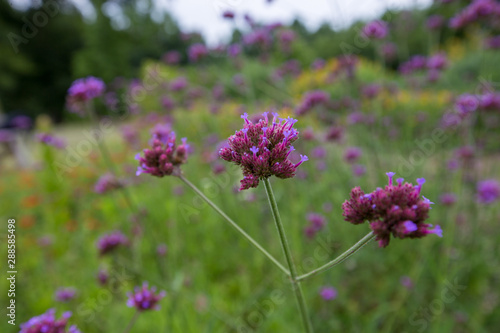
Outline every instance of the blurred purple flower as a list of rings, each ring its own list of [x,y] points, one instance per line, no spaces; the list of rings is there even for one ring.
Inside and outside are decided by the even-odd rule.
[[[204,58],[208,55],[208,50],[205,45],[201,44],[202,43],[198,43],[190,46],[188,52],[189,60],[192,62],[198,62]]]
[[[162,298],[166,296],[166,292],[162,291],[158,293],[156,291],[156,287],[149,288],[147,282],[144,282],[142,287],[135,287],[134,293],[128,293],[127,296],[128,296],[127,305],[129,307],[135,307],[139,311],[144,311],[153,309],[158,310],[160,309],[159,302]]]
[[[120,188],[124,186],[123,182],[118,179],[117,177],[110,173],[106,173],[99,178],[95,185],[94,190],[97,193],[102,194]]]
[[[179,63],[181,59],[181,53],[177,51],[170,51],[168,52],[167,52],[163,55],[162,60],[166,63],[170,65],[175,65]]]
[[[440,197],[440,203],[446,206],[450,206],[454,204],[455,203],[457,199],[455,194],[453,193],[443,193]]]
[[[166,255],[168,248],[167,250],[167,245],[165,244],[161,244],[157,246],[157,254],[160,256],[164,256]]]
[[[363,176],[366,172],[366,167],[364,165],[356,164],[357,165],[353,165],[352,169],[354,176],[359,177]]]
[[[479,100],[477,96],[469,94],[464,94],[459,96],[456,100],[455,104],[455,108],[461,116],[466,116],[471,113],[477,110],[477,109],[479,105]]]
[[[435,30],[439,29],[444,25],[445,21],[444,17],[440,15],[433,15],[429,16],[426,22],[426,24],[427,28],[431,30]]]
[[[500,182],[494,179],[489,179],[482,181],[478,182],[477,187],[477,194],[478,202],[484,204],[488,204],[492,203],[500,198]]]
[[[52,146],[58,149],[63,149],[67,146],[64,140],[60,138],[47,133],[39,133],[36,135],[36,139],[40,142],[50,146]]]
[[[88,102],[100,96],[104,93],[106,87],[104,83],[101,79],[95,77],[89,76],[90,77],[78,79],[73,82],[68,91],[66,102],[67,107],[70,112],[76,113],[80,115],[84,115],[86,106]]]
[[[61,302],[67,302],[73,299],[76,295],[76,289],[71,287],[67,287],[69,288],[60,288],[56,290],[55,295],[55,300]]]
[[[232,44],[228,46],[227,51],[228,56],[232,58],[236,58],[237,57],[241,54],[242,50],[241,46],[238,44]]]
[[[352,164],[356,162],[361,156],[362,154],[362,150],[358,147],[349,147],[345,150],[344,155],[344,160],[348,163]]]
[[[21,324],[19,333],[80,333],[80,332],[75,325],[70,326],[66,331],[66,327],[68,320],[71,316],[71,312],[67,312],[63,313],[60,319],[56,319],[54,309],[49,309],[44,314],[34,317],[33,317],[26,322]]]
[[[320,90],[310,91],[305,93],[299,106],[297,107],[296,112],[297,115],[303,115],[307,113],[317,106],[321,105],[325,105],[329,102],[330,98],[329,94],[324,91]]]
[[[363,36],[370,39],[382,39],[386,37],[388,33],[388,26],[386,22],[381,20],[375,20],[365,25],[362,30],[362,36]]]
[[[128,239],[124,234],[119,231],[114,231],[114,232],[101,236],[98,240],[96,244],[98,251],[101,256],[106,254],[110,252],[120,246],[126,246],[129,244]]]
[[[402,276],[400,279],[400,281],[401,285],[408,289],[412,289],[414,285],[412,279],[410,277],[406,276]]]
[[[323,300],[327,301],[334,300],[337,296],[338,293],[336,289],[332,287],[328,286],[321,288],[320,292],[319,293]]]
[[[181,76],[173,80],[170,85],[170,90],[176,92],[183,90],[187,87],[188,83],[186,78]]]

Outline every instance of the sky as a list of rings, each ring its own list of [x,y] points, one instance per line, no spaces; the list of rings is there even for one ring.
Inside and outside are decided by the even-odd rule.
[[[298,17],[307,28],[314,30],[326,22],[334,29],[340,29],[348,26],[356,20],[371,20],[377,18],[387,9],[404,9],[429,6],[433,0],[274,0],[270,4],[265,0],[155,0],[157,12],[162,10],[170,12],[174,18],[185,32],[200,31],[208,44],[213,46],[229,40],[230,34],[235,25],[241,28],[246,27],[243,20],[244,14],[249,14],[255,21],[263,23],[280,22],[286,24],[291,22]],[[92,17],[93,9],[89,4],[88,0],[72,0],[86,16]],[[119,26],[127,23],[119,18],[119,10],[113,6],[107,6],[106,11],[118,18],[115,23]],[[232,22],[221,18],[222,14],[226,10],[233,11],[236,15],[236,20]],[[21,7],[31,0],[11,0],[16,6]],[[139,7],[141,1],[137,1]]]

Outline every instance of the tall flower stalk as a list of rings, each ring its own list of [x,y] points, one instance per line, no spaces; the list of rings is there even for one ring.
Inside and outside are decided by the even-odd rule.
[[[292,286],[298,305],[305,331],[309,333],[313,331],[311,323],[309,318],[306,304],[300,282],[297,278],[297,271],[292,256],[282,221],[279,212],[276,201],[269,179],[267,177],[263,180],[273,217],[278,231],[280,241],[290,272],[290,279]]]

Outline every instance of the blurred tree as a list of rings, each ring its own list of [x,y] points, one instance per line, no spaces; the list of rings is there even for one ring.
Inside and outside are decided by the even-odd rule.
[[[17,11],[11,8],[7,2],[0,2],[0,25],[3,31],[7,31],[7,38],[0,40],[0,48],[2,55],[0,62],[0,98],[4,105],[5,110],[21,110],[33,117],[41,113],[51,114],[54,119],[58,121],[62,119],[65,92],[71,81],[70,65],[72,53],[81,46],[80,36],[81,22],[81,17],[72,5],[66,1],[44,0],[38,6],[29,8],[25,11]]]

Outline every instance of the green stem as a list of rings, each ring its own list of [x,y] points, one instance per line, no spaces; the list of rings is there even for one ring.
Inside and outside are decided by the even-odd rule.
[[[241,234],[253,245],[267,257],[281,270],[286,274],[290,275],[289,271],[281,264],[270,254],[256,241],[249,235],[230,218],[217,206],[207,197],[193,184],[186,179],[183,175],[177,176],[187,185],[194,191],[218,213],[226,220],[230,223],[230,225],[234,228]]]
[[[310,272],[303,275],[297,277],[297,280],[300,281],[308,278],[322,272],[327,270],[334,266],[339,264],[347,259],[355,253],[372,240],[375,236],[373,231],[369,233],[359,241],[346,251],[333,260],[322,266]]]
[[[132,328],[138,317],[139,313],[139,311],[136,311],[134,315],[131,320],[127,326],[124,331],[124,333],[129,333]]]
[[[267,178],[263,180],[269,201],[272,213],[278,232],[283,251],[288,265],[289,266],[292,288],[294,290],[305,331],[305,332],[309,333],[313,332],[311,323],[309,319],[307,308],[300,283],[297,279],[297,272],[291,253],[279,212],[276,201],[269,179]]]
[[[108,170],[110,172],[115,176],[118,177],[117,169],[111,158],[108,147],[105,142],[103,137],[99,138],[101,139],[96,139],[98,147]],[[133,202],[131,196],[126,187],[120,187],[121,192],[123,195],[125,200],[131,211],[137,211],[136,207]],[[94,107],[92,103],[88,103],[87,108],[88,113],[97,130],[99,130],[98,123],[98,118],[95,111]]]

